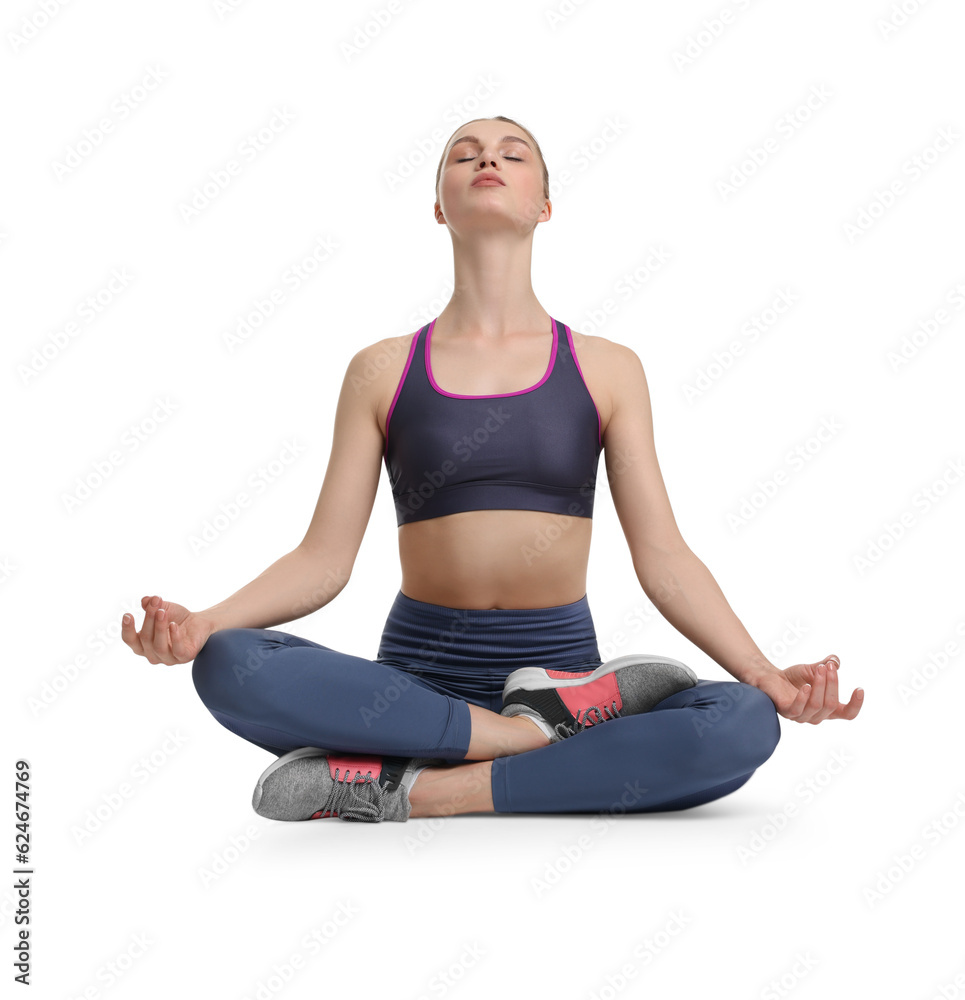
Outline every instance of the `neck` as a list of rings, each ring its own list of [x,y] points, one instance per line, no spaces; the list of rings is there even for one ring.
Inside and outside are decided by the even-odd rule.
[[[454,289],[451,299],[439,316],[439,323],[449,335],[474,334],[497,337],[524,329],[540,329],[549,325],[549,316],[535,295],[531,280],[532,231],[522,241],[517,234],[503,231],[484,234],[474,233],[471,241],[462,241],[453,233],[454,271]]]

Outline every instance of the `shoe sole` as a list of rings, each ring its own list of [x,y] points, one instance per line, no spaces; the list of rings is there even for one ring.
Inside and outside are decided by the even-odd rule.
[[[256,811],[263,795],[265,781],[272,773],[292,760],[315,756],[328,756],[332,751],[316,747],[302,747],[289,752],[283,755],[265,769],[259,778],[253,794],[252,806]]]
[[[626,654],[607,662],[586,675],[567,680],[547,676],[543,668],[521,668],[508,675],[503,690],[503,702],[509,704],[509,695],[518,690],[543,690],[552,688],[571,687],[587,684],[599,678],[631,665],[653,664],[670,665],[680,668],[690,677],[695,686],[698,680],[696,673],[687,665],[675,659],[660,655],[642,654]]]

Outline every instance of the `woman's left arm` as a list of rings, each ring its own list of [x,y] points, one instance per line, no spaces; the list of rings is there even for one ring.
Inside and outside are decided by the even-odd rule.
[[[634,563],[641,586],[666,619],[680,632],[740,681],[758,687],[770,696],[780,714],[795,721],[816,724],[827,719],[852,719],[859,713],[863,700],[863,689],[857,688],[846,705],[838,700],[838,670],[841,661],[834,654],[813,664],[798,664],[783,670],[771,663],[755,643],[729,604],[708,568],[681,539],[682,547],[669,551],[656,551],[640,565]]]
[[[634,350],[607,340],[607,371],[611,394],[611,415],[604,437],[606,470],[614,506],[630,548],[635,573],[649,599],[675,628],[740,681],[760,688],[772,698],[779,713],[789,719],[816,724],[828,718],[854,719],[863,704],[863,689],[857,688],[846,705],[839,702],[837,676],[840,661],[834,654],[814,664],[798,664],[783,670],[771,663],[744,628],[709,570],[684,541],[675,520],[655,452],[649,390],[642,364]]]

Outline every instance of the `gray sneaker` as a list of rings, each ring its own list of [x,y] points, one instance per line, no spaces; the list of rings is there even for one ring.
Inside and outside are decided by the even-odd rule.
[[[552,742],[558,742],[591,726],[619,717],[647,712],[666,697],[696,685],[698,678],[693,670],[681,662],[667,657],[649,654],[628,654],[611,660],[592,670],[579,672],[529,667],[517,669],[507,676],[504,686],[502,716],[526,715],[531,718]]]
[[[348,821],[379,822],[385,820],[406,821],[411,813],[408,793],[419,771],[426,766],[445,763],[436,759],[354,754],[305,746],[281,756],[261,774],[253,794],[252,805],[255,812],[270,819],[296,821],[335,817]]]

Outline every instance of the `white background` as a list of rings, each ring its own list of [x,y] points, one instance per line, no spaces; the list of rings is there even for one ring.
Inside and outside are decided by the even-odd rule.
[[[48,17],[38,2],[4,5],[1,242],[5,462],[3,767],[25,756],[33,769],[33,995],[45,997],[311,997],[327,995],[613,997],[933,996],[965,972],[956,922],[945,917],[963,879],[962,661],[963,431],[963,9],[951,0],[929,0],[887,31],[893,3],[577,3],[402,1],[377,26],[374,3],[212,3],[51,2]],[[520,120],[540,140],[553,184],[554,217],[535,234],[533,284],[542,305],[574,330],[627,344],[641,356],[651,388],[658,455],[680,528],[758,644],[781,667],[839,654],[842,697],[867,689],[859,719],[808,726],[785,720],[774,756],[737,793],[691,811],[623,817],[482,815],[378,824],[269,822],[251,812],[251,788],[271,756],[220,727],[195,695],[188,666],[151,666],[120,641],[120,617],[152,592],[200,610],[233,593],[302,539],[327,465],[338,389],[350,356],[370,342],[410,332],[439,313],[451,294],[451,241],[431,215],[440,144],[465,120],[499,113]],[[603,653],[663,652],[718,680],[730,676],[656,614],[640,588],[603,476],[599,480],[588,593]],[[385,476],[351,581],[333,604],[284,628],[352,654],[372,656],[400,578],[392,497]],[[223,338],[322,239],[338,249],[235,351]],[[181,208],[282,107],[294,119],[188,222]],[[200,550],[190,541],[242,490],[253,502]],[[13,874],[0,892],[5,976],[12,977]],[[741,330],[784,291],[795,300],[753,343]],[[259,494],[247,484],[294,440],[302,452]],[[56,168],[104,116],[114,129],[60,176]],[[655,247],[670,255],[627,295],[625,275],[645,265]],[[87,322],[82,303],[101,291],[106,305]],[[745,348],[725,369],[713,365],[735,340]],[[12,809],[2,863],[14,869]],[[115,268],[131,277],[117,294],[105,292]],[[647,624],[618,640],[635,608]],[[164,78],[151,92],[134,89],[153,72]],[[687,398],[701,371],[710,387]]]

